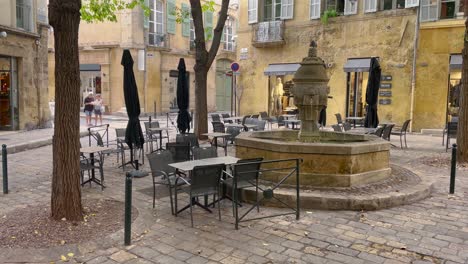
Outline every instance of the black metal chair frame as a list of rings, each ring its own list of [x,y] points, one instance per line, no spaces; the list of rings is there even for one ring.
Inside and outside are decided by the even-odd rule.
[[[404,137],[405,148],[408,148],[407,143],[407,141],[406,136],[409,124],[411,120],[410,119],[405,121],[400,129],[394,130],[391,133],[391,135],[398,135],[400,138],[400,145],[402,149],[403,147],[403,139]]]
[[[457,139],[458,122],[448,122],[447,125],[446,142],[446,153],[448,149],[451,148],[450,143],[450,139],[453,138]]]

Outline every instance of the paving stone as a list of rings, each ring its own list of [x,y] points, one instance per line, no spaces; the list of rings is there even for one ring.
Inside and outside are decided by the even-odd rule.
[[[355,264],[365,263],[364,262],[364,261],[360,259],[352,257],[338,253],[332,252],[331,252],[325,256],[327,257],[325,258],[329,259],[346,263]]]
[[[153,249],[143,246],[136,246],[129,251],[134,254],[136,254],[135,255],[146,259],[150,259],[160,254],[160,253]]]
[[[352,249],[349,248],[332,245],[326,248],[330,251],[335,252],[346,255],[351,256],[357,256],[359,253],[359,251]]]
[[[384,263],[386,259],[375,254],[371,254],[366,252],[362,252],[358,254],[358,256],[359,258],[364,260],[365,262],[370,261],[376,263]]]
[[[275,262],[283,262],[287,260],[288,258],[289,257],[283,254],[279,254],[275,252],[272,252],[265,257],[272,260]]]
[[[110,258],[115,261],[121,263],[137,258],[138,257],[130,253],[123,250],[121,250],[111,255]]]
[[[280,244],[285,247],[290,248],[297,250],[301,250],[304,246],[303,244],[298,242],[294,241],[287,240]]]
[[[206,259],[202,257],[198,256],[193,256],[193,257],[187,260],[186,259],[186,263],[195,264],[204,264],[208,262],[209,260]]]

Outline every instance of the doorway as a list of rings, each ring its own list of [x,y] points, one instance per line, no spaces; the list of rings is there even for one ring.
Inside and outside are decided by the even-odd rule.
[[[18,127],[19,123],[18,98],[17,87],[17,69],[16,58],[10,57],[0,57],[0,130],[16,130],[20,128]]]
[[[230,70],[230,66],[232,62],[229,60],[222,59],[217,61],[216,68],[216,107],[217,111],[226,111],[230,112],[232,109],[232,74],[227,74]]]
[[[347,72],[347,79],[346,114],[347,117],[364,117],[365,113],[365,105],[366,107],[365,99],[368,77],[368,72]]]
[[[87,94],[91,92],[95,95],[96,94],[101,94],[102,90],[101,89],[101,72],[99,71],[80,71],[80,75],[81,85],[80,89],[81,93],[81,106],[85,106],[83,105],[84,99],[89,95]]]

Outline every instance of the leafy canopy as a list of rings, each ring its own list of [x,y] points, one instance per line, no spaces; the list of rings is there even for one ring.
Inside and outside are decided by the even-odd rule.
[[[145,0],[133,0],[127,3],[127,1],[123,0],[83,0],[81,11],[81,19],[89,23],[96,22],[102,22],[107,21],[116,22],[117,20],[116,12],[126,9],[132,9],[139,5],[142,8],[146,16],[150,16],[150,11],[149,7],[145,4]]]

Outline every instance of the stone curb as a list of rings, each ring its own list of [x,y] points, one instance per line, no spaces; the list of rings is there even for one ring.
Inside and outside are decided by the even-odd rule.
[[[52,143],[52,138],[48,138],[50,139],[42,139],[29,141],[25,143],[13,145],[7,145],[7,150],[8,154],[13,154],[25,151],[32,149],[39,148],[45,146],[51,145]],[[81,131],[80,133],[80,137],[84,137],[88,135],[88,131]],[[0,155],[1,157],[1,152]]]
[[[305,209],[334,210],[352,210],[357,211],[364,210],[368,211],[377,210],[410,204],[429,197],[434,189],[433,182],[422,179],[417,185],[410,186],[397,192],[395,191],[384,193],[356,195],[341,195],[334,193],[327,194],[322,191],[318,192],[301,192],[300,197],[300,208]],[[296,206],[296,196],[295,189],[288,190],[282,189],[275,191],[275,196],[279,199],[295,209]],[[242,192],[246,200],[253,202],[255,198],[255,191],[246,189]],[[272,198],[271,200],[264,200],[261,205],[276,207],[286,207]]]

